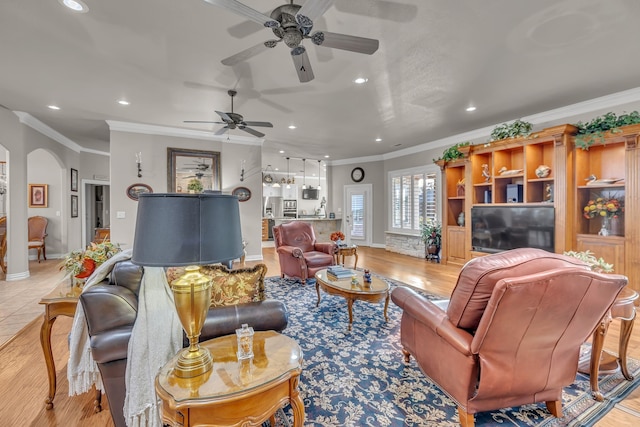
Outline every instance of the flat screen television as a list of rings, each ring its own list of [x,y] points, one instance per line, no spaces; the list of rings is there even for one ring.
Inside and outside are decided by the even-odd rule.
[[[555,211],[553,206],[475,206],[471,208],[472,247],[474,251],[494,253],[517,248],[528,247],[539,248],[551,252],[555,250],[554,236],[555,228]]]

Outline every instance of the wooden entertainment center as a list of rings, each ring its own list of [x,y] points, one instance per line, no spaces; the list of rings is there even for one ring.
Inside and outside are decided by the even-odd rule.
[[[474,250],[473,242],[472,207],[553,207],[555,214],[553,233],[553,246],[556,253],[572,250],[579,251],[589,250],[613,264],[615,273],[625,274],[630,280],[629,287],[640,292],[640,258],[640,178],[640,125],[626,126],[605,134],[586,150],[575,146],[576,127],[567,124],[548,128],[525,137],[512,138],[471,146],[461,147],[462,158],[447,162],[441,160],[436,163],[442,168],[443,196],[443,237],[442,262],[461,265],[472,258],[486,253]],[[624,207],[624,213],[612,225],[610,235],[598,235],[603,223],[600,218],[587,219],[583,215],[584,205],[598,197],[619,199]],[[545,173],[542,165],[550,167],[550,172]]]

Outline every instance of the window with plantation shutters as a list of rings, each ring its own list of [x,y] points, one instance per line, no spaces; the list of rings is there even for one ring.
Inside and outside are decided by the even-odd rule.
[[[438,214],[437,189],[437,170],[432,167],[424,167],[409,170],[390,172],[390,228],[394,231],[400,231],[412,234],[420,234],[421,225],[426,221],[437,219]]]

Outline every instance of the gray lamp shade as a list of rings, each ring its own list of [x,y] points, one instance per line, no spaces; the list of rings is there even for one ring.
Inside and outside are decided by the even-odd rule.
[[[231,260],[241,257],[243,250],[238,200],[236,196],[213,194],[144,193],[139,195],[135,235],[131,262],[138,265],[159,267],[209,264]]]

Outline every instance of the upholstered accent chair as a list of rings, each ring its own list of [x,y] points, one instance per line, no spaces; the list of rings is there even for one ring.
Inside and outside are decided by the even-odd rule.
[[[335,264],[335,253],[338,246],[333,242],[317,243],[313,227],[310,223],[302,221],[293,221],[288,223],[284,223],[273,227],[274,242],[278,254],[281,272],[281,277],[291,277],[301,279],[304,284],[308,278],[315,276],[315,272]]]
[[[46,231],[48,223],[48,219],[41,216],[28,217],[28,249],[37,249],[38,262],[40,262],[41,256],[46,260],[46,252],[45,239],[47,235]]]
[[[562,389],[575,381],[581,344],[590,336],[627,282],[627,278],[619,275],[595,273],[576,259],[536,249],[524,248],[473,259],[463,267],[449,301],[433,302],[407,287],[398,287],[392,293],[393,302],[403,309],[401,324],[401,342],[406,363],[412,354],[422,371],[457,403],[461,426],[474,426],[474,413],[538,402],[546,402],[546,407],[556,417],[562,417]]]
[[[84,291],[79,297],[86,317],[90,340],[91,353],[100,371],[115,427],[126,427],[123,408],[126,393],[125,380],[128,344],[137,315],[138,297],[144,269],[127,260],[116,263],[108,278]],[[204,273],[212,272],[215,298],[220,304],[209,309],[200,337],[201,342],[221,336],[232,334],[245,322],[258,331],[270,330],[281,331],[287,327],[288,321],[287,309],[283,302],[265,298],[263,281],[267,266],[262,264],[255,267],[229,271],[224,266],[211,266],[203,267]],[[179,270],[167,271],[169,283],[174,277],[179,277]],[[226,294],[238,291],[237,298]],[[183,346],[189,346],[185,335]]]

